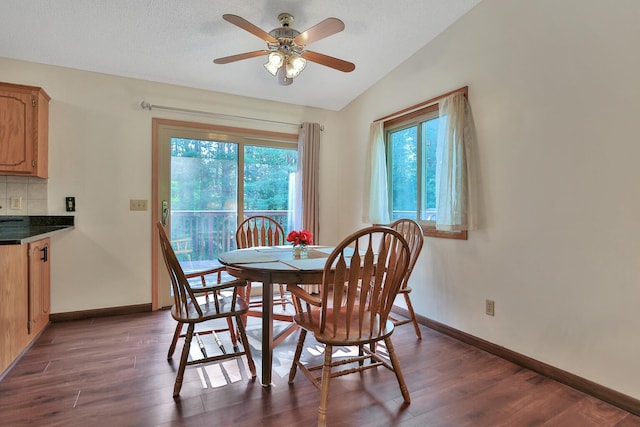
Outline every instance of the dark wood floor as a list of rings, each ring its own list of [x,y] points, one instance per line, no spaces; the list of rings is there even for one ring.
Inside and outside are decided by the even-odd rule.
[[[165,356],[175,324],[167,311],[58,323],[52,324],[0,384],[0,425],[7,426],[257,426],[315,426],[320,392],[300,373],[292,386],[286,384],[297,332],[277,348],[274,364],[274,387],[266,388],[248,378],[246,363],[230,361],[201,368],[188,366],[180,399],[176,402],[171,397],[177,361],[169,364]],[[561,384],[424,327],[422,341],[417,341],[409,325],[397,329],[393,337],[412,398],[411,405],[404,405],[394,375],[384,368],[332,380],[328,421],[330,426],[599,426],[640,426],[640,418]],[[254,318],[249,321],[250,337],[256,363],[260,368],[259,321]],[[321,358],[321,348],[308,338],[305,353],[306,360]],[[205,337],[207,348],[214,346],[211,337]]]

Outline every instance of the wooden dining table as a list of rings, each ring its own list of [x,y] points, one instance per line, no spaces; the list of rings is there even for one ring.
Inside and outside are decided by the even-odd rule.
[[[218,261],[225,266],[228,273],[235,277],[249,281],[262,283],[262,374],[261,378],[263,386],[270,386],[272,382],[272,370],[273,350],[279,338],[274,336],[273,291],[273,284],[293,284],[312,285],[321,283],[325,262],[333,248],[316,246],[309,247],[308,258],[295,258],[291,246],[271,246],[269,247],[257,247],[235,250],[218,254]],[[280,334],[289,333],[297,326],[293,324]],[[292,321],[292,317],[288,320]]]

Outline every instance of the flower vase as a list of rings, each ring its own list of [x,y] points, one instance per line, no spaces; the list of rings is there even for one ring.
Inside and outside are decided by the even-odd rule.
[[[297,245],[293,247],[293,254],[294,258],[308,258],[308,249],[307,245]]]

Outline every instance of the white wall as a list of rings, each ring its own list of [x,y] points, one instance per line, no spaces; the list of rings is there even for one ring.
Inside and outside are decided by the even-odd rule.
[[[427,238],[412,281],[414,303],[417,313],[640,399],[640,319],[638,307],[640,300],[640,241],[638,184],[640,180],[638,126],[640,108],[639,1],[632,0],[609,2],[577,0],[485,0],[457,23],[343,110],[343,120],[352,122],[345,130],[354,158],[365,157],[369,123],[377,118],[467,84],[478,135],[479,198],[480,226],[466,242]],[[341,223],[341,233],[359,225],[364,164],[358,162],[355,167],[343,168],[345,182],[353,178],[359,185],[343,188],[341,206],[352,214]],[[484,315],[485,298],[496,300],[496,317]]]
[[[49,177],[46,181],[49,214],[64,214],[64,196],[76,196],[76,229],[52,237],[52,313],[57,313],[151,303],[151,241],[152,223],[151,212],[129,211],[129,199],[151,199],[151,145],[152,117],[156,117],[296,133],[297,127],[275,125],[235,119],[226,119],[144,110],[139,105],[143,99],[153,104],[295,123],[306,121],[322,123],[325,129],[321,137],[321,162],[328,164],[339,132],[332,123],[335,112],[264,101],[185,88],[0,58],[0,81],[43,87],[50,97],[49,156]],[[320,197],[324,208],[320,219],[322,228],[321,239],[334,239],[337,218],[335,197]],[[323,194],[333,194],[337,179],[334,174],[321,174],[320,188]],[[13,178],[3,178],[4,191]]]

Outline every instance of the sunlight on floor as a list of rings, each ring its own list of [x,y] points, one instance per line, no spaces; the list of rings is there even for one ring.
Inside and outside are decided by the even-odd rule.
[[[234,360],[229,360],[200,367],[197,370],[201,383],[203,389],[210,388],[216,388],[240,381],[247,377],[245,368],[242,364],[242,360],[236,359]]]

